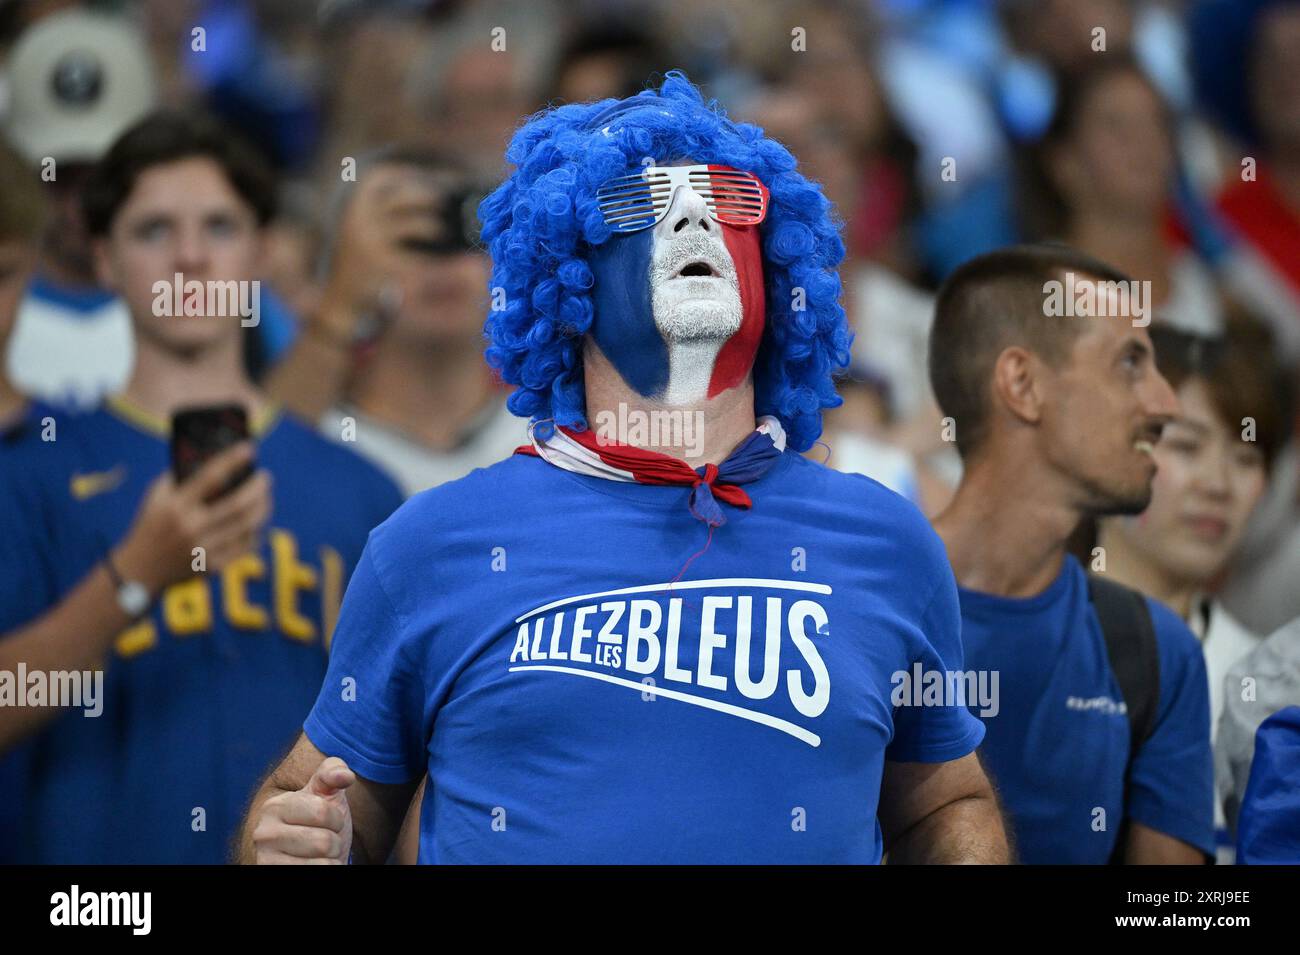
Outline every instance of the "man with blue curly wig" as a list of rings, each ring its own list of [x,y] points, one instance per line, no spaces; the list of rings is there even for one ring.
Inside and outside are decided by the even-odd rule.
[[[845,252],[827,201],[785,148],[754,126],[734,123],[676,71],[661,86],[625,100],[560,106],[535,115],[515,134],[506,156],[517,168],[478,210],[494,264],[487,359],[514,388],[510,410],[531,420],[530,442],[509,459],[418,495],[375,531],[351,580],[335,631],[329,675],[297,745],[256,796],[244,832],[242,859],[260,862],[385,862],[420,783],[418,860],[427,863],[878,863],[886,850],[894,861],[1006,861],[1007,849],[996,801],[974,753],[984,730],[964,706],[957,592],[942,545],[915,507],[866,477],[837,473],[800,455],[819,437],[821,409],[837,404],[831,373],[847,364],[849,341],[835,268]]]

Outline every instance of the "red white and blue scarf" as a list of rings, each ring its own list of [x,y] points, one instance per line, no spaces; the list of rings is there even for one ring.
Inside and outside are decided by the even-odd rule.
[[[718,501],[748,510],[753,501],[740,485],[761,479],[776,463],[786,448],[785,433],[776,417],[763,416],[757,427],[720,465],[708,464],[694,470],[681,459],[625,444],[602,442],[591,429],[579,432],[563,426],[555,428],[550,436],[543,439],[530,429],[531,445],[520,446],[515,453],[535,455],[554,465],[570,472],[630,483],[689,486],[692,490],[688,503],[690,513],[713,529],[726,521]]]

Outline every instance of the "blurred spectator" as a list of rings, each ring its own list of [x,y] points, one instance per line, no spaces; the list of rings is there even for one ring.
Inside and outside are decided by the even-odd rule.
[[[4,135],[39,169],[51,192],[55,211],[44,240],[36,275],[22,304],[6,355],[8,377],[23,393],[87,406],[126,384],[134,353],[126,306],[96,283],[88,238],[80,216],[80,191],[89,167],[123,130],[149,110],[156,96],[150,57],[142,36],[129,20],[70,9],[49,15],[24,31],[11,51],[5,68],[9,102]]]
[[[7,775],[24,816],[21,855],[27,862],[222,862],[239,814],[260,774],[296,734],[324,676],[328,644],[346,580],[368,535],[400,502],[398,489],[372,466],[280,413],[248,379],[242,357],[243,321],[256,311],[255,272],[263,227],[274,209],[273,181],[252,152],[228,130],[192,115],[162,113],[147,117],[126,132],[91,171],[84,189],[85,216],[101,281],[122,295],[136,330],[137,360],[124,391],[88,413],[51,413],[58,440],[28,442],[0,476],[0,669],[48,673],[103,671],[94,719],[65,705],[0,709],[0,749],[24,743],[31,760],[21,776]],[[232,404],[246,409],[256,450],[247,441],[226,449],[179,483],[168,469],[171,416],[185,407]],[[229,310],[229,288],[240,289],[241,311]],[[262,470],[240,479],[255,457]]]
[[[178,45],[183,54],[182,62],[207,110],[256,144],[281,171],[301,170],[312,158],[320,136],[321,121],[312,59],[291,56],[257,15],[252,0],[206,0],[183,25]],[[283,21],[297,12],[299,21],[313,12],[290,0],[280,0],[279,16]],[[276,17],[276,8],[264,3],[266,14]],[[202,29],[201,41],[192,34],[193,29]]]
[[[825,448],[815,446],[806,455],[812,459],[821,461],[838,470],[866,475],[919,505],[922,501],[915,464],[907,452],[884,438],[888,418],[889,384],[867,369],[851,366],[847,373],[837,380],[837,390],[845,404],[824,413],[823,445],[830,449],[830,456],[825,455]]]
[[[1154,453],[1158,465],[1150,504],[1140,515],[1106,518],[1101,522],[1098,542],[1104,550],[1106,576],[1161,601],[1179,614],[1202,643],[1209,683],[1212,734],[1223,710],[1223,681],[1229,668],[1258,645],[1259,636],[1243,627],[1210,592],[1232,561],[1251,514],[1263,494],[1269,465],[1278,448],[1284,423],[1277,404],[1267,340],[1235,325],[1225,340],[1210,340],[1160,327],[1150,329],[1158,368],[1178,395],[1180,411],[1163,429]],[[1216,825],[1221,862],[1231,862],[1231,845],[1221,804],[1216,799]]]
[[[547,77],[551,75],[562,22],[557,6],[550,0],[539,0],[525,5],[484,0],[466,5],[459,15],[441,24],[427,48],[412,62],[407,80],[414,117],[427,127],[430,144],[451,152],[481,174],[495,178],[505,173],[502,157],[511,135],[526,117],[543,105]]]
[[[1225,706],[1220,722],[1216,755],[1220,793],[1230,830],[1239,834],[1238,822],[1252,777],[1252,764],[1256,754],[1257,732],[1267,719],[1280,711],[1300,706],[1300,617],[1272,634],[1250,654],[1236,663],[1230,670],[1223,687]],[[1295,777],[1291,776],[1292,794]]]
[[[477,244],[477,203],[488,191],[461,164],[443,154],[417,148],[398,147],[379,150],[359,163],[358,181],[340,186],[330,243],[324,320],[323,328],[355,329],[368,319],[379,321],[370,350],[348,372],[333,403],[320,420],[323,433],[350,443],[397,479],[408,495],[456,478],[507,457],[528,438],[524,423],[505,408],[504,393],[482,361],[484,319],[490,263]],[[276,377],[282,393],[292,389],[284,369]],[[313,360],[309,374],[319,384],[321,366]],[[353,339],[334,334],[335,348]],[[321,335],[329,348],[330,332]]]
[[[0,193],[0,352],[4,349],[13,329],[19,306],[36,263],[39,242],[43,236],[48,210],[47,195],[36,170],[0,141],[0,181],[5,184]],[[8,442],[16,440],[28,401],[9,379],[5,369],[0,366],[0,453]]]
[[[1016,184],[1007,144],[1036,143],[1058,110],[1059,82],[1071,82],[1100,64],[1116,58],[1132,60],[1158,89],[1162,98],[1181,110],[1190,99],[1184,52],[1185,39],[1181,19],[1163,3],[1140,0],[999,0],[936,18],[974,28],[957,36],[952,29],[913,30],[914,37],[948,53],[945,59],[967,64],[966,86],[988,103],[987,135],[999,143],[974,152],[949,130],[952,123],[973,120],[952,115],[962,108],[956,98],[928,85],[926,72],[915,79],[919,101],[950,122],[938,125],[938,137],[955,164],[956,181],[942,184],[918,224],[918,242],[933,273],[940,279],[964,260],[996,246],[1034,237],[1022,231],[1017,212]],[[996,13],[996,23],[986,22],[987,9]],[[887,65],[891,71],[898,69],[892,57]],[[1179,139],[1191,139],[1191,134],[1180,132]],[[926,166],[937,168],[938,158]],[[978,113],[966,107],[968,117]]]
[[[1132,54],[1137,3],[1127,0],[1001,0],[999,11],[1013,55],[1000,71],[999,105],[1007,127],[1016,140],[1033,141],[1048,127],[1052,114],[1059,109],[1056,81],[1060,77],[1069,80],[1095,67],[1101,53],[1107,56]]]
[[[566,37],[555,63],[556,74],[550,86],[557,102],[592,102],[611,97],[624,98],[635,94],[646,88],[652,77],[676,66],[667,50],[660,45],[653,31],[634,19],[626,20],[580,22]]]
[[[1218,205],[1230,228],[1220,268],[1232,293],[1270,323],[1281,359],[1293,369],[1293,381],[1300,382],[1300,216],[1300,30],[1300,3],[1295,0],[1199,0],[1191,9],[1189,22],[1198,99],[1231,138],[1226,148],[1226,177]],[[1223,602],[1247,625],[1259,632],[1269,633],[1300,614],[1300,590],[1293,585],[1300,576],[1300,458],[1294,433],[1277,461],[1267,495],[1249,529],[1241,554],[1222,590]]]
[[[1022,203],[1025,232],[1036,240],[1059,240],[1113,263],[1135,279],[1149,283],[1154,318],[1206,336],[1220,332],[1223,324],[1222,307],[1212,274],[1190,251],[1174,246],[1167,229],[1176,168],[1173,118],[1156,88],[1134,60],[1112,54],[1077,68],[1060,82],[1053,116],[1042,138],[1031,151]]]
[[[0,210],[0,351],[9,339],[19,305],[34,267],[48,212],[47,195],[35,169],[0,141]],[[0,865],[19,861],[16,851],[23,825],[22,792],[31,754],[26,748],[0,755]],[[13,467],[17,449],[35,440],[45,412],[27,400],[7,379],[4,369],[0,366],[0,475]],[[13,594],[15,605],[5,609],[4,614],[31,615],[40,609],[32,593]],[[2,526],[0,533],[9,533],[8,525]]]
[[[879,418],[858,417],[859,402],[849,400],[828,418],[831,467],[868,474],[919,502],[929,514],[940,508],[950,494],[954,468],[950,446],[940,440],[939,418],[926,376],[926,347],[933,298],[910,283],[919,273],[910,226],[923,201],[916,176],[916,147],[896,116],[865,53],[836,46],[830,71],[821,73],[822,56],[802,60],[795,56],[781,81],[765,87],[748,102],[746,114],[798,156],[804,173],[819,182],[846,224],[846,259],[841,268],[845,309],[855,333],[854,356],[856,371],[842,382],[851,393],[878,400]],[[831,96],[832,89],[853,89],[853,96]],[[868,381],[881,387],[859,388]]]
[[[1239,247],[1223,266],[1234,293],[1270,323],[1282,355],[1292,366],[1300,362],[1300,3],[1295,0],[1203,0],[1193,7],[1191,26],[1198,93],[1212,115],[1236,141],[1230,146],[1224,185],[1217,202]]]
[[[322,74],[327,120],[326,136],[318,158],[320,179],[331,185],[338,181],[341,160],[353,158],[383,142],[437,139],[413,106],[410,76],[413,63],[424,54],[435,32],[429,18],[411,10],[399,11],[382,8],[372,14],[353,6],[349,16],[338,14],[322,19],[323,32],[319,38],[321,59],[333,65]]]
[[[281,188],[276,218],[268,224],[264,241],[263,271],[267,279],[283,299],[290,312],[303,323],[320,308],[320,292],[318,270],[323,241],[321,215],[318,209],[316,191],[303,181],[290,182]],[[288,351],[287,347],[280,351],[281,361]],[[294,326],[295,342],[300,327]]]
[[[1246,626],[1259,633],[1268,633],[1300,613],[1300,589],[1295,587],[1295,581],[1300,580],[1300,451],[1293,432],[1273,468],[1266,496],[1257,509],[1248,529],[1241,551],[1220,591],[1223,602]]]

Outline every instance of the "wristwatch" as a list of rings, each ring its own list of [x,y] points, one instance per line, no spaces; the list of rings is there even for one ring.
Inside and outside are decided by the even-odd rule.
[[[152,602],[148,589],[140,582],[124,580],[114,566],[110,557],[105,555],[103,562],[113,582],[116,592],[116,599],[120,608],[133,620],[143,616],[148,610]]]

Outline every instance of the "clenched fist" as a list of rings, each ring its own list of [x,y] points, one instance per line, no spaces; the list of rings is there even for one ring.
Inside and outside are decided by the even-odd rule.
[[[298,791],[281,793],[265,801],[252,836],[257,864],[307,864],[338,865],[347,864],[351,850],[353,827],[345,791],[356,782],[356,776],[339,757],[328,757],[321,762],[306,785]]]

